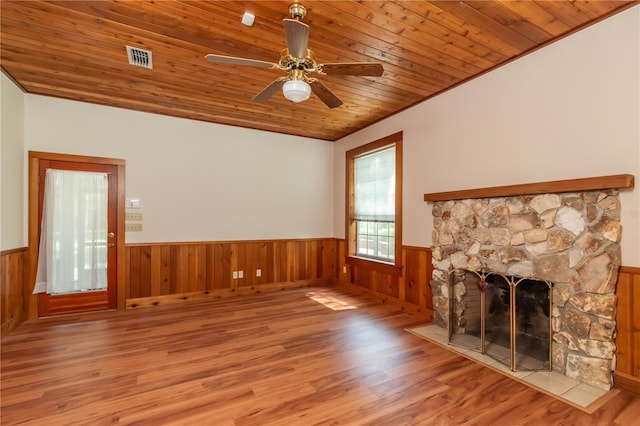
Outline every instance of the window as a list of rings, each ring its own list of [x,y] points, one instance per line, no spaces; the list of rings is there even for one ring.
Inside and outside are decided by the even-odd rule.
[[[390,261],[394,261],[395,211],[395,145],[382,150],[354,158],[355,206],[355,214],[353,218],[356,230],[356,252],[357,256],[370,257]]]
[[[402,176],[402,132],[346,152],[347,160],[347,240],[349,256],[368,259],[396,265],[400,263],[401,236]]]

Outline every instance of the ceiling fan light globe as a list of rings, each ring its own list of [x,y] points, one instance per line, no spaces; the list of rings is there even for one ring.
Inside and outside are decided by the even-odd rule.
[[[293,102],[297,103],[305,101],[310,97],[311,92],[311,88],[309,84],[304,81],[300,80],[290,80],[285,82],[282,88],[285,98]]]

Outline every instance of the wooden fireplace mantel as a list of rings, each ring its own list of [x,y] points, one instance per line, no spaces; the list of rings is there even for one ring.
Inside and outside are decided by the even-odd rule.
[[[591,191],[597,190],[634,188],[634,176],[629,174],[620,174],[618,175],[602,176],[585,178],[512,185],[443,192],[424,194],[424,201],[429,202],[469,199],[504,197],[524,195],[556,193]]]

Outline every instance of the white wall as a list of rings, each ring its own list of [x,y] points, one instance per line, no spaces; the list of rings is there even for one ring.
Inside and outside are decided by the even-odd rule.
[[[636,189],[621,192],[623,234],[622,241],[623,265],[640,267],[640,6],[636,6],[403,112],[338,141],[335,147],[334,220],[336,237],[344,238],[344,151],[399,131],[404,131],[403,244],[431,247],[432,220],[431,206],[423,201],[423,193],[627,173],[636,176]]]
[[[126,242],[164,242],[331,237],[333,233],[332,163],[333,148],[330,142],[188,120],[28,94],[25,99],[25,149],[32,150],[126,159],[126,196],[140,198],[143,205],[143,232],[127,232]]]
[[[23,182],[24,166],[24,94],[4,73],[0,72],[0,209],[0,250],[6,250],[16,248],[25,247],[27,243],[26,236],[22,233],[26,220],[23,200],[24,186]]]

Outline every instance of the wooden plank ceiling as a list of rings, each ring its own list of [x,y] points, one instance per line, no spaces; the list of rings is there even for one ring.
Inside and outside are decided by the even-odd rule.
[[[254,103],[250,99],[277,78],[285,75],[283,71],[210,63],[203,58],[209,53],[278,62],[280,50],[286,47],[282,19],[287,18],[290,1],[50,1],[1,0],[1,68],[27,92],[173,116],[334,141],[526,53],[637,3],[622,1],[301,1],[309,11],[303,21],[310,26],[309,48],[315,52],[318,63],[347,62],[381,62],[385,69],[383,77],[319,76],[322,82],[345,103],[331,110],[313,95],[308,101],[294,105],[278,92],[265,103]],[[124,45],[152,50],[153,70],[129,65]],[[241,17],[246,10],[257,15],[253,27],[241,25]]]

